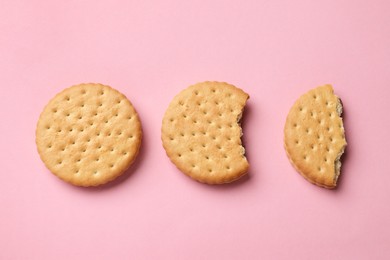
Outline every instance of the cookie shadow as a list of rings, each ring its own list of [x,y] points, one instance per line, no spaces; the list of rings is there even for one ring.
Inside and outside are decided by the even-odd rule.
[[[241,136],[242,145],[245,149],[245,156],[250,164],[251,160],[251,155],[246,151],[249,151],[248,147],[250,143],[248,139],[250,139],[251,138],[246,139],[247,137],[246,133],[247,125],[249,125],[249,122],[253,121],[253,108],[251,103],[247,103],[244,109],[241,120],[240,121],[241,127],[243,134],[242,138]],[[244,186],[249,183],[252,178],[253,180],[253,175],[251,175],[251,171],[252,171],[251,165],[250,165],[249,170],[245,175],[238,179],[232,182],[223,184],[214,185],[202,184],[204,185],[211,188],[218,190],[234,189],[238,187]]]

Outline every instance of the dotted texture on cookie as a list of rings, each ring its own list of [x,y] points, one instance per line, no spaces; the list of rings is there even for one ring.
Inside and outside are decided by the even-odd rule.
[[[95,186],[103,184],[114,179],[120,175],[131,165],[139,151],[142,137],[141,124],[137,113],[128,99],[116,90],[108,86],[92,83],[73,86],[64,90],[53,98],[44,109],[39,118],[36,131],[36,143],[40,157],[50,171],[63,180],[78,186]]]
[[[242,132],[239,123],[246,101],[250,97],[246,93],[232,85],[221,82],[203,82],[189,87],[177,95],[170,104],[164,116],[162,126],[162,142],[168,156],[175,165],[185,174],[200,182],[211,184],[218,184],[231,182],[241,177],[247,172],[249,165],[244,155],[245,151],[241,143]]]
[[[326,85],[312,90],[301,96],[295,103],[288,114],[284,131],[285,136],[284,141],[285,149],[292,164],[302,176],[311,182],[319,186],[327,188],[335,188],[340,171],[341,164],[339,161],[340,157],[344,151],[346,143],[343,124],[341,116],[342,110],[341,102],[338,97],[334,95],[332,86]]]

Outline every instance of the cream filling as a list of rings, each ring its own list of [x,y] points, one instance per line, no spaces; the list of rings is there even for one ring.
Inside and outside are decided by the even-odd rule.
[[[245,146],[244,148],[242,139],[243,135],[243,131],[241,122],[244,109],[244,107],[241,112],[238,116],[236,121],[240,129],[241,146],[240,149],[241,147],[241,154],[246,160],[245,155],[246,151],[245,150]]]
[[[334,183],[336,184],[340,174],[341,170],[342,163],[341,162],[341,157],[343,154],[345,150],[346,146],[346,143],[340,150],[335,160],[334,164],[335,174],[334,179]],[[338,97],[338,102],[336,106],[336,110],[337,112],[339,117],[341,117],[343,111],[343,107],[340,99]],[[342,126],[342,130],[344,138],[345,140],[345,134],[343,124]]]

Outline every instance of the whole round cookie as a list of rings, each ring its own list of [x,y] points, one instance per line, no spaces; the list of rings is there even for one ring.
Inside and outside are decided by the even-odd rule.
[[[211,184],[219,184],[232,182],[247,173],[249,165],[245,157],[245,151],[241,142],[242,133],[240,123],[244,107],[249,95],[232,85],[222,82],[202,82],[189,87],[181,92],[173,99],[165,113],[162,124],[162,142],[167,154],[170,159],[183,173],[200,182]]]
[[[331,85],[325,85],[309,91],[300,97],[295,103],[291,109],[287,117],[284,130],[284,145],[289,159],[296,170],[306,179],[312,183],[322,187],[331,189],[336,187],[341,167],[340,159],[347,144],[346,142],[342,118],[342,105],[340,99],[335,95]]]
[[[141,144],[142,134],[141,124],[137,112],[127,98],[115,89],[101,84],[90,83],[73,86],[64,90],[51,99],[42,112],[38,121],[36,132],[36,143],[40,157],[50,171],[61,179],[77,186],[95,186],[104,184],[118,177],[132,164],[138,153]]]

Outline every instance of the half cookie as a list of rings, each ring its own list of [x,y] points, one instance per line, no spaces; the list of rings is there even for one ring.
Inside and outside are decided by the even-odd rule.
[[[167,154],[170,159],[183,173],[200,182],[211,184],[219,184],[232,182],[246,174],[249,166],[248,162],[244,156],[245,152],[241,142],[242,131],[241,130],[240,121],[246,101],[250,97],[244,91],[232,85],[222,82],[202,82],[189,87],[177,95],[170,104],[164,116],[162,124],[162,142]]]
[[[345,137],[343,123],[341,116],[342,112],[342,104],[339,98],[335,95],[331,85],[326,85],[314,89],[301,96],[295,103],[288,114],[284,130],[284,146],[291,163],[300,174],[309,181],[319,186],[331,189],[336,187],[340,171],[341,165],[340,158],[347,144]]]
[[[119,176],[132,164],[138,153],[141,143],[142,135],[141,124],[137,113],[128,99],[116,90],[108,86],[90,83],[73,86],[64,90],[53,98],[46,106],[40,116],[36,131],[36,143],[40,157],[50,171],[63,180],[78,186],[97,186],[108,182]]]

